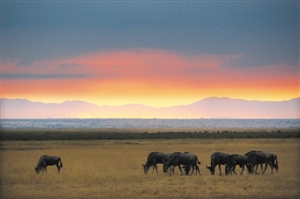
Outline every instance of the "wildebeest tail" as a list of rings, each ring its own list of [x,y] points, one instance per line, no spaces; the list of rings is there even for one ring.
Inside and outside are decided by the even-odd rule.
[[[63,166],[61,159],[59,160],[60,166],[60,167],[64,167]]]
[[[196,157],[196,159],[199,165],[200,164],[202,163],[199,161],[197,155]]]
[[[278,164],[277,155],[273,154],[272,157],[273,164],[278,171]]]

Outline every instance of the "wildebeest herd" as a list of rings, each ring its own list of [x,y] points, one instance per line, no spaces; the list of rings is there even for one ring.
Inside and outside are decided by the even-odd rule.
[[[244,155],[232,154],[228,154],[220,152],[214,152],[211,156],[211,165],[206,167],[211,173],[213,176],[215,173],[215,167],[218,166],[219,167],[220,175],[222,175],[221,169],[221,165],[225,165],[225,175],[235,173],[236,175],[235,168],[238,164],[242,170],[240,174],[242,175],[245,165],[249,174],[253,173],[258,174],[257,169],[259,164],[261,165],[262,173],[263,175],[266,171],[268,164],[271,168],[271,174],[274,168],[278,171],[278,164],[277,155],[272,153],[260,151],[256,151],[252,150],[254,151],[250,151]],[[150,167],[153,167],[153,172],[155,168],[158,174],[157,164],[163,164],[163,172],[169,172],[174,173],[175,167],[178,167],[182,175],[181,165],[184,170],[185,170],[185,174],[188,175],[191,168],[192,170],[191,175],[193,175],[195,168],[200,175],[200,170],[197,164],[201,164],[196,155],[186,152],[182,153],[178,152],[171,154],[159,152],[152,152],[148,155],[146,163],[141,165],[144,167],[144,172],[146,175]],[[265,164],[265,168],[263,170],[263,164]],[[255,166],[257,168],[254,170]]]
[[[244,155],[232,154],[228,154],[220,152],[214,152],[211,156],[211,162],[210,166],[205,166],[210,172],[213,176],[215,173],[215,167],[218,166],[219,167],[220,175],[222,175],[221,169],[221,165],[225,165],[225,175],[235,173],[236,175],[235,168],[238,164],[242,170],[240,174],[242,175],[245,165],[249,174],[257,173],[258,165],[261,165],[262,174],[264,174],[266,170],[268,165],[271,167],[271,173],[273,173],[274,167],[278,172],[278,164],[277,155],[272,153],[260,151],[256,151],[252,150]],[[147,160],[145,164],[142,164],[145,174],[147,174],[149,169],[153,167],[153,173],[155,168],[157,175],[158,173],[157,164],[163,164],[163,172],[169,172],[174,174],[175,167],[178,167],[182,176],[182,167],[184,170],[186,175],[189,175],[190,170],[192,169],[191,175],[193,176],[194,170],[201,175],[199,166],[201,163],[196,155],[188,152],[176,152],[172,154],[160,152],[152,152],[147,156]],[[56,165],[59,174],[63,165],[60,157],[54,156],[43,155],[41,156],[35,169],[36,173],[47,171],[47,166],[51,166]],[[263,170],[263,164],[265,164],[265,168]],[[255,166],[257,168],[254,170]]]

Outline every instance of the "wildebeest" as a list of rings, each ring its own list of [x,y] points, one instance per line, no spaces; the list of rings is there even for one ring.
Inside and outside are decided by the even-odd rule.
[[[185,165],[181,167],[184,169],[186,175],[188,175],[189,172],[191,168],[192,167],[188,165]],[[199,166],[197,164],[195,167],[196,171],[196,175],[198,171],[199,175],[201,175]],[[188,152],[183,152],[186,153],[190,153]],[[173,172],[174,174],[174,171]]]
[[[272,153],[260,151],[249,151],[249,152],[244,155],[247,156],[251,162],[251,163],[253,166],[254,167],[258,165],[258,164],[262,164],[265,163],[265,168],[262,172],[262,174],[264,174],[266,170],[268,165],[270,165],[271,169],[271,173],[273,173],[273,169],[275,168],[277,173],[278,169],[278,164],[277,155]],[[257,166],[256,169],[257,171]]]
[[[165,160],[166,161],[169,158],[170,154],[161,152],[152,152],[148,155],[147,160],[148,161],[144,164],[142,164],[144,171],[144,172],[146,175],[148,171],[151,166],[153,167],[153,171],[154,173],[154,168],[155,168],[157,173],[158,173],[157,166],[157,164],[163,164]]]
[[[58,173],[60,173],[60,168],[64,167],[63,166],[62,162],[60,157],[56,156],[52,156],[45,155],[41,156],[36,167],[35,166],[35,171],[38,175],[40,171],[44,172],[44,171],[46,172],[47,170],[47,166],[51,166],[56,165],[57,169],[58,169]]]
[[[182,176],[182,171],[180,165],[190,166],[192,168],[192,172],[191,175],[193,174],[195,167],[196,169],[197,163],[200,164],[201,164],[196,155],[190,153],[186,153],[176,152],[169,157],[167,161],[165,161],[163,167],[165,172],[166,171],[167,171],[170,166],[174,166],[175,168],[177,165],[180,171]]]
[[[252,173],[252,165],[248,157],[246,156],[236,154],[232,154],[234,155],[231,155],[228,161],[225,166],[225,174],[227,175],[233,171],[235,170],[236,165],[239,165],[242,170],[240,174],[241,176],[244,170],[244,166],[246,165],[248,172],[248,173]]]
[[[206,166],[206,168],[210,170],[211,174],[214,175],[215,173],[215,168],[218,164],[219,167],[220,175],[222,175],[221,170],[221,165],[225,165],[229,159],[230,158],[230,154],[228,154],[220,152],[214,152],[211,156],[211,163],[210,167]]]

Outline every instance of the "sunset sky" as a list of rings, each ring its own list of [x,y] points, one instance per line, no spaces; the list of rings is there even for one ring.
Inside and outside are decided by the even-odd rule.
[[[250,100],[275,101],[286,100],[299,97],[299,45],[300,3],[295,1],[240,2],[220,1],[215,2],[193,1],[188,2],[176,1],[127,1],[123,2],[73,1],[1,1],[1,53],[1,98],[14,99],[18,98],[47,103],[52,102],[59,103],[69,100],[81,100],[99,105],[107,105],[142,104],[155,107],[162,107],[187,104],[209,97],[226,97]]]

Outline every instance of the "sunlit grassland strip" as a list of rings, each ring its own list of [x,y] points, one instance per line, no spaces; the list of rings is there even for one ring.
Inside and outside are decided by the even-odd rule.
[[[167,140],[93,140],[69,141],[65,140],[59,141],[1,141],[1,198],[81,198],[299,198],[299,149],[300,139],[173,139]],[[212,176],[205,166],[210,164],[210,155],[216,151],[243,154],[254,149],[277,153],[279,165],[279,172],[272,174],[269,167],[265,175],[247,175],[246,171],[243,175],[221,176],[217,175]],[[201,175],[181,176],[177,167],[174,175],[163,173],[161,164],[158,166],[159,170],[158,175],[151,169],[146,176],[143,172],[141,164],[146,162],[147,154],[153,151],[162,151],[171,153],[177,151],[188,151],[197,155],[201,163],[200,167]],[[36,175],[34,169],[40,156],[45,154],[56,155],[62,157],[63,167],[58,175],[56,167],[48,167],[48,173]],[[241,171],[240,167],[236,167],[237,173]],[[221,170],[224,174],[224,165]],[[258,172],[262,173],[259,167]]]

